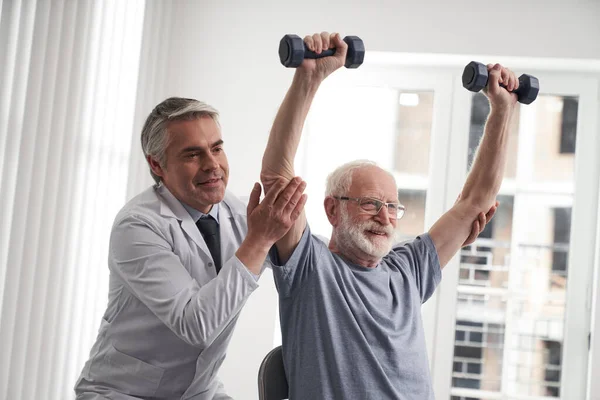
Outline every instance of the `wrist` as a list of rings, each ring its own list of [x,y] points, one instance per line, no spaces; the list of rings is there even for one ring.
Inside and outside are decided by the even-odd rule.
[[[258,240],[255,242],[247,236],[238,249],[236,255],[238,258],[247,269],[255,275],[260,275],[261,270],[269,251],[270,246],[263,241]]]
[[[515,106],[516,103],[512,104],[504,103],[500,104],[496,103],[491,103],[490,106],[490,116],[493,114],[502,117],[510,117],[512,114],[514,110]]]
[[[247,251],[254,252],[260,254],[267,254],[274,243],[271,241],[267,240],[261,235],[255,234],[249,231],[246,237],[240,246],[240,249]]]
[[[326,77],[318,72],[313,70],[309,70],[302,68],[298,68],[295,73],[292,84],[309,93],[316,93],[320,85]]]

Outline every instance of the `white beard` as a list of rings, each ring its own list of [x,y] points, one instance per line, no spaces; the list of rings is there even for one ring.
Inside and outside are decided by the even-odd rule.
[[[342,253],[347,253],[350,248],[357,248],[362,252],[377,259],[381,259],[391,251],[392,247],[396,240],[397,235],[392,225],[388,225],[384,226],[372,220],[357,222],[352,221],[348,212],[344,207],[340,207],[340,223],[337,229],[337,244]],[[366,229],[385,233],[387,239],[384,243],[371,241],[365,233]]]

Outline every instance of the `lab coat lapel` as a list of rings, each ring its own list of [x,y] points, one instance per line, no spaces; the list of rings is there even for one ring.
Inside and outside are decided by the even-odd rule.
[[[181,227],[184,231],[208,258],[211,258],[209,250],[201,234],[191,216],[183,206],[164,185],[160,185],[157,190],[165,202],[161,202],[161,215],[176,218],[180,223]]]
[[[219,221],[220,225],[221,247],[222,260],[227,260],[233,257],[235,254],[247,232],[245,209],[241,209],[238,199],[232,199],[230,194],[227,193],[223,202],[221,202]]]
[[[219,225],[221,249],[221,257],[223,261],[228,260],[233,257],[239,246],[236,240],[226,240],[229,238],[236,238],[233,225],[235,221],[230,209],[227,206],[223,207],[225,203],[221,203],[219,219]]]

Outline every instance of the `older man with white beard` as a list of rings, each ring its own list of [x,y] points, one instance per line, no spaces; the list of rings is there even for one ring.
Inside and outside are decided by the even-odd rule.
[[[393,176],[380,168],[372,161],[354,161],[340,167],[329,176],[327,182],[325,205],[328,217],[333,227],[332,239],[328,247],[333,253],[342,254],[357,264],[369,267],[376,267],[378,261],[389,253],[397,240],[396,224],[398,219],[402,217],[405,208],[395,200],[384,202],[378,199],[385,198],[397,199],[397,190]],[[334,217],[335,200],[349,202],[339,208],[339,218]],[[361,193],[368,193],[372,196],[350,197],[344,194]],[[381,217],[386,214],[379,212],[385,207],[390,218]],[[358,206],[359,214],[352,212]],[[375,186],[366,190],[368,185]]]
[[[312,235],[303,213],[286,235],[278,241],[271,254],[275,281],[279,295],[283,356],[289,387],[289,400],[341,400],[345,399],[404,400],[434,400],[421,317],[421,306],[433,293],[441,279],[441,270],[464,245],[473,241],[498,207],[495,199],[501,184],[506,161],[508,130],[517,96],[509,92],[519,87],[515,74],[497,64],[488,66],[489,82],[485,92],[491,102],[491,110],[477,155],[461,194],[455,205],[440,218],[429,231],[405,243],[395,245],[394,231],[405,209],[399,202],[396,183],[391,175],[371,162],[358,161],[341,166],[328,177],[324,208],[333,229],[329,245]],[[304,38],[306,47],[318,53],[331,48],[337,49],[334,55],[318,59],[306,59],[296,71],[291,85],[275,119],[263,160],[261,178],[266,191],[280,179],[295,180],[293,166],[305,119],[319,85],[329,74],[344,65],[347,49],[339,34],[323,33]],[[331,115],[333,119],[352,117],[345,115]]]

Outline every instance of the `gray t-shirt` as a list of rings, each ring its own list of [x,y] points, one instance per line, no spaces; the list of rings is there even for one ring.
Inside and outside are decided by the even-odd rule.
[[[299,244],[286,264],[278,267],[276,251],[271,253],[275,283],[279,294],[283,357],[290,390],[290,400],[387,400],[434,400],[421,316],[421,306],[433,293],[441,278],[441,270],[436,250],[429,234],[424,234],[411,241],[397,245],[375,268],[367,268],[353,264],[331,252],[323,242],[311,234],[308,225]]]

